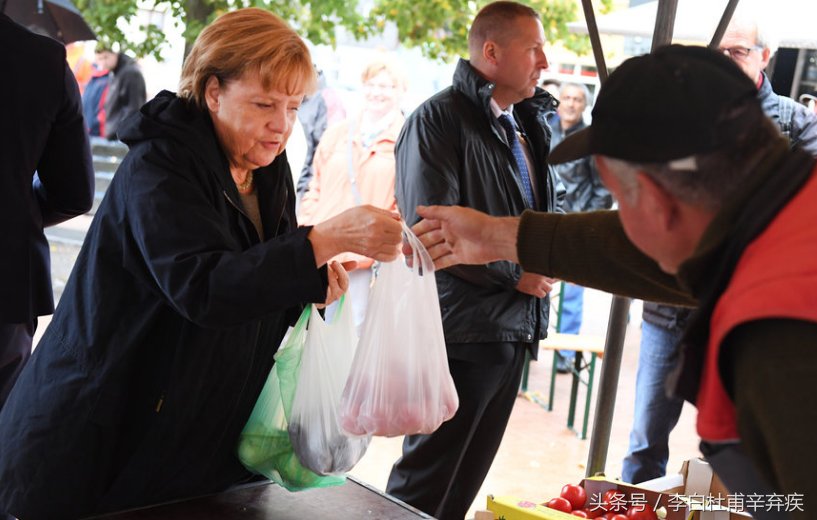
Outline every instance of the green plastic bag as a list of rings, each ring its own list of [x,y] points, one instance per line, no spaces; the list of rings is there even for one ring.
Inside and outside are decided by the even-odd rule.
[[[264,476],[291,491],[338,485],[345,483],[345,476],[321,476],[303,467],[294,452],[288,431],[288,427],[306,335],[306,330],[313,305],[308,305],[304,310],[286,342],[275,355],[275,364],[269,375],[252,412],[239,438],[238,451],[238,458],[246,468],[253,472]]]

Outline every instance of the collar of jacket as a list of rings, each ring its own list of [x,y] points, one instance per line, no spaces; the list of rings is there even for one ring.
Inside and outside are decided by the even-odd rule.
[[[758,99],[763,100],[767,98],[771,95],[777,95],[773,90],[771,83],[768,78],[765,72],[761,71],[761,81],[760,85],[758,89]]]
[[[551,127],[552,133],[551,142],[550,146],[551,150],[556,146],[566,137],[586,127],[587,125],[582,118],[580,121],[565,131],[562,131],[560,121]]]
[[[133,59],[129,56],[123,53],[119,53],[117,59],[117,64],[113,71],[110,71],[115,75],[122,72],[122,70],[129,67],[135,63]]]
[[[564,132],[565,136],[568,136],[583,129],[587,126],[582,117],[576,124],[569,128]]]
[[[404,124],[405,118],[399,110],[395,110],[391,115],[391,119],[381,130],[373,140],[371,147],[376,143],[386,141],[396,142]],[[361,137],[360,132],[362,115],[354,119],[350,119],[343,123],[347,129],[346,133],[352,132],[354,143],[361,144]],[[354,126],[349,127],[350,121]]]
[[[459,91],[475,104],[481,107],[487,118],[494,119],[490,105],[490,101],[496,84],[482,77],[467,60],[460,58],[457,64],[452,83],[453,88]],[[533,96],[514,104],[514,113],[519,121],[519,116],[516,112],[532,113],[538,119],[545,121],[545,116],[547,111],[555,109],[555,100],[548,92],[536,86]]]
[[[144,105],[135,117],[126,119],[120,132],[120,138],[129,146],[155,139],[169,139],[191,150],[202,170],[215,178],[223,191],[234,205],[241,207],[239,194],[231,175],[227,158],[217,137],[209,114],[171,92],[162,91]],[[285,151],[277,157],[270,166],[258,169],[254,174],[257,189],[264,194],[267,187],[277,183],[265,182],[268,175],[275,175],[279,170],[289,176],[289,170],[284,164],[286,157]]]

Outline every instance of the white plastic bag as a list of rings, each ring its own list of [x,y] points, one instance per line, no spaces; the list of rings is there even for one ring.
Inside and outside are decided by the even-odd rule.
[[[433,264],[426,250],[409,228],[404,224],[404,236],[413,249],[412,268],[401,258],[393,262],[382,264],[372,290],[355,359],[341,401],[340,415],[342,428],[350,434],[392,436],[433,432],[445,421],[451,418],[458,408],[458,395],[449,371]]]
[[[341,394],[348,376],[358,340],[355,330],[351,303],[345,295],[339,302],[339,308],[330,323],[326,323],[314,307],[310,317],[288,429],[294,451],[302,465],[320,475],[338,475],[349,471],[363,456],[370,441],[370,436],[352,438],[340,429],[338,411]]]

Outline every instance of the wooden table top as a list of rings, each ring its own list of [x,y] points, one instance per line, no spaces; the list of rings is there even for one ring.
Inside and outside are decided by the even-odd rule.
[[[98,520],[227,520],[231,519],[252,520],[343,520],[347,519],[356,520],[370,519],[375,520],[411,520],[432,518],[424,513],[349,476],[345,485],[291,492],[269,481],[245,485],[221,493],[98,517]]]

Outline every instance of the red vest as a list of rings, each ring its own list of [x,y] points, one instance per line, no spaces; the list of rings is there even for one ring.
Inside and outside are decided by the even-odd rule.
[[[701,439],[708,441],[739,440],[734,404],[724,389],[718,368],[720,345],[729,332],[741,324],[757,320],[776,318],[788,318],[817,322],[817,167],[803,187],[782,210],[762,233],[746,248],[737,265],[729,285],[718,301],[712,315],[709,341],[696,403],[698,408],[697,429]]]

